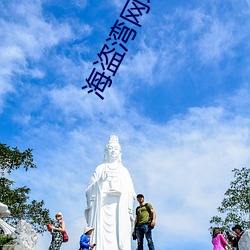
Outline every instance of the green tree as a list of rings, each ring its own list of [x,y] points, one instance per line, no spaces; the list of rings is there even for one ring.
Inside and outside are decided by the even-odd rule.
[[[19,220],[23,219],[30,223],[36,231],[38,233],[42,233],[46,230],[45,225],[53,220],[50,217],[48,209],[44,208],[44,201],[30,200],[29,194],[31,189],[25,186],[18,188],[14,188],[14,182],[6,178],[6,175],[10,175],[12,171],[22,168],[24,168],[26,172],[28,169],[37,168],[33,161],[32,149],[28,149],[22,152],[16,147],[15,148],[11,148],[5,144],[0,144],[0,202],[6,204],[11,212],[11,216],[5,219],[10,225],[15,226]]]
[[[221,204],[216,210],[223,216],[213,216],[210,221],[211,224],[220,227],[224,231],[230,231],[233,225],[238,224],[247,229],[250,218],[250,168],[243,167],[242,169],[233,169],[232,171],[234,174],[234,180],[230,184],[230,188],[225,192],[223,200]]]

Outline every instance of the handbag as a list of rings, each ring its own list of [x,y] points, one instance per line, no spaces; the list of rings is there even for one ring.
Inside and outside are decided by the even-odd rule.
[[[61,234],[63,234],[63,242],[68,242],[69,238],[69,237],[66,231],[65,231]]]
[[[47,224],[46,227],[47,225],[47,230],[50,232],[52,232],[52,224]]]

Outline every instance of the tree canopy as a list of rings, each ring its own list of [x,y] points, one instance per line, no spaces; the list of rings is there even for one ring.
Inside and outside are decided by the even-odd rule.
[[[250,168],[244,167],[241,169],[233,169],[232,171],[234,174],[234,180],[230,184],[230,188],[225,192],[223,200],[217,210],[223,216],[212,216],[210,223],[219,227],[223,230],[230,231],[232,226],[236,224],[240,225],[246,229],[250,220]]]
[[[53,220],[49,217],[49,210],[44,207],[44,201],[31,200],[29,196],[31,190],[27,186],[19,187],[14,187],[14,181],[9,180],[5,175],[10,175],[12,171],[16,170],[22,167],[27,171],[29,169],[36,168],[36,166],[33,162],[33,158],[32,149],[28,149],[22,152],[16,147],[12,148],[4,144],[0,144],[0,202],[1,202],[7,205],[11,213],[11,216],[5,219],[10,225],[15,226],[19,220],[23,219],[32,225],[36,232],[41,233],[46,230],[45,225]]]
[[[20,151],[17,147],[11,148],[5,144],[0,144],[0,165],[1,167],[0,172],[2,176],[3,176],[6,171],[9,175],[13,170],[15,170],[23,166],[26,171],[30,168],[36,168],[36,166],[33,162],[33,160],[32,149],[28,149],[23,152]]]

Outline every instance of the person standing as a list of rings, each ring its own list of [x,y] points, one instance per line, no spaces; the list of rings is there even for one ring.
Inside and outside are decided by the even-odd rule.
[[[244,232],[241,226],[239,225],[235,225],[232,229],[236,234],[237,235],[231,234],[233,236],[235,245],[237,250],[239,250],[239,248],[238,243],[240,239]]]
[[[61,212],[57,212],[55,216],[56,220],[56,222],[54,226],[52,224],[50,231],[52,235],[52,238],[51,243],[49,249],[50,250],[60,250],[61,244],[62,246],[63,238],[63,234],[62,234],[66,229],[65,222],[62,220],[63,216]]]
[[[232,248],[228,242],[227,242],[225,238],[221,232],[220,228],[216,227],[214,229],[213,227],[212,243],[214,247],[213,246],[213,250],[223,250],[227,249],[224,247],[226,246],[230,249],[232,250]]]
[[[144,235],[145,235],[148,245],[149,250],[155,250],[153,241],[152,236],[152,230],[155,225],[156,221],[156,214],[154,210],[152,205],[149,203],[145,203],[143,194],[138,194],[137,197],[137,201],[139,202],[139,206],[136,209],[136,216],[134,224],[134,228],[133,235],[136,235],[137,239],[138,246],[137,250],[143,250],[143,245]]]
[[[84,231],[84,232],[80,238],[80,249],[78,250],[87,250],[92,249],[94,248],[96,244],[94,243],[95,244],[90,244],[90,236],[92,232],[95,229],[91,227],[86,227]]]

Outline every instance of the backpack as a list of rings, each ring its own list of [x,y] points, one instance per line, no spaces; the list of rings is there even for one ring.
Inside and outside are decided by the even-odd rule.
[[[142,206],[145,206],[147,210],[148,214],[149,212],[149,217],[148,224],[151,229],[155,228],[153,227],[155,226],[151,226],[151,223],[153,219],[153,215],[149,206],[148,207],[148,203],[146,203]],[[136,209],[136,215],[138,215],[138,210],[140,207],[139,205]]]

